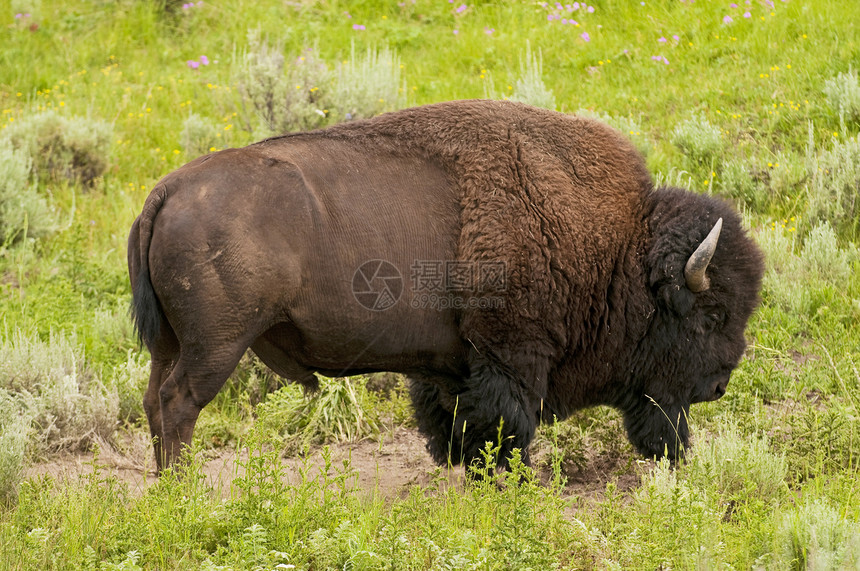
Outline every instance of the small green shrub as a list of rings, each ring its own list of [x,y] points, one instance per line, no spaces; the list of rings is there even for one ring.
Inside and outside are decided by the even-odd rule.
[[[191,113],[183,123],[183,128],[180,137],[182,146],[187,156],[194,157],[206,154],[213,151],[221,141],[219,141],[219,130],[217,125],[195,113]]]
[[[828,570],[857,569],[860,565],[860,523],[847,519],[835,508],[820,500],[807,502],[783,515],[775,536],[776,547],[775,560],[772,569],[811,570]]]
[[[804,190],[804,184],[808,179],[809,175],[805,161],[790,153],[780,152],[768,163],[769,188],[771,199],[776,201],[783,202],[793,199]]]
[[[112,132],[112,126],[104,121],[81,117],[68,118],[51,109],[26,116],[5,129],[4,136],[16,149],[24,150],[32,159],[32,169],[42,181],[58,181],[65,180],[90,185],[107,170]]]
[[[51,334],[47,342],[33,336],[26,336],[17,329],[11,338],[6,338],[0,346],[0,388],[14,395],[24,404],[27,414],[31,416],[35,435],[32,444],[39,452],[51,452],[61,450],[81,451],[97,440],[110,440],[115,430],[119,409],[119,398],[116,387],[105,387],[89,366],[75,343],[61,334]]]
[[[845,291],[845,284],[849,282],[854,273],[854,265],[860,258],[860,253],[853,244],[840,246],[835,232],[827,222],[815,224],[804,239],[801,232],[802,226],[797,219],[787,219],[780,222],[775,222],[757,233],[758,242],[764,251],[769,264],[763,280],[763,292],[766,303],[776,305],[796,315],[814,316],[824,300]],[[804,283],[804,288],[797,288],[796,283]]]
[[[278,46],[270,46],[258,29],[248,34],[248,46],[239,65],[238,85],[243,107],[250,107],[262,124],[262,132],[254,132],[256,136],[314,129],[335,122],[371,117],[380,113],[404,107],[406,103],[404,84],[401,77],[399,58],[393,50],[368,48],[363,54],[357,53],[353,43],[349,59],[337,66],[334,72],[317,56],[314,48],[305,49],[299,56],[287,61]],[[251,120],[245,119],[250,126]]]
[[[39,195],[34,186],[30,184],[30,173],[32,162],[27,151],[22,149],[15,150],[0,140],[0,246],[16,243],[25,238],[36,238],[44,236],[54,229],[55,225],[54,215],[44,198]]]
[[[31,419],[27,413],[15,399],[13,395],[4,389],[0,389],[0,505],[13,501],[17,493],[17,488],[20,481],[25,464],[27,447],[30,430]]]
[[[724,501],[746,501],[752,498],[757,498],[767,502],[773,502],[784,496],[787,491],[788,467],[785,456],[771,452],[769,442],[763,437],[743,437],[735,427],[728,427],[719,434],[705,442],[699,442],[694,449],[694,453],[687,466],[691,481],[703,488],[716,488],[723,497]]]
[[[331,74],[327,65],[316,57],[314,50],[308,50],[288,63],[280,47],[270,45],[267,39],[263,38],[260,29],[248,32],[248,45],[237,66],[237,82],[247,127],[258,137],[317,128],[327,123],[327,97],[331,81]],[[256,114],[256,119],[247,115]],[[261,123],[261,127],[255,127],[256,123]]]
[[[768,195],[765,189],[756,179],[751,172],[749,162],[740,159],[732,158],[723,163],[721,167],[720,176],[717,181],[717,187],[721,194],[738,200],[747,206],[754,209],[762,209],[768,201]]]
[[[860,84],[857,73],[850,69],[847,73],[839,73],[836,77],[826,80],[824,88],[824,94],[831,107],[836,110],[839,115],[840,123],[844,124],[845,120],[854,121],[860,121]]]
[[[723,148],[722,135],[720,129],[713,125],[702,115],[697,115],[678,124],[672,132],[671,143],[678,147],[693,165],[707,167],[721,155]]]
[[[708,488],[699,488],[680,474],[666,461],[662,461],[642,477],[641,486],[633,492],[633,502],[631,508],[607,535],[611,542],[608,548],[616,568],[655,569],[661,568],[698,569],[718,568],[718,561],[726,558],[726,546],[718,532],[724,512],[723,506],[716,502]]]
[[[855,407],[847,407],[835,398],[827,403],[828,407],[822,409],[812,402],[802,401],[796,405],[796,409],[774,432],[774,444],[783,448],[788,463],[789,475],[794,482],[802,482],[847,470],[856,472],[859,464],[858,449],[860,442],[860,428],[856,420],[857,411]]]
[[[818,277],[835,285],[846,283],[853,274],[853,263],[860,258],[857,248],[854,244],[847,244],[845,248],[840,248],[836,234],[828,222],[823,222],[815,225],[804,240],[800,261],[801,269],[805,274]]]
[[[808,216],[814,220],[828,220],[837,232],[852,239],[860,233],[860,177],[860,142],[856,137],[843,142],[837,141],[830,150],[822,152],[813,159],[811,167],[811,179],[808,190],[809,196]]]
[[[143,395],[148,383],[150,370],[150,361],[140,352],[136,350],[128,350],[126,362],[114,368],[112,382],[116,389],[118,397],[118,418],[127,422],[133,423],[144,418],[144,412],[142,403]]]

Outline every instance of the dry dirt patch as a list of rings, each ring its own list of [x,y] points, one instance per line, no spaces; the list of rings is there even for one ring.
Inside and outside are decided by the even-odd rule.
[[[358,489],[390,499],[405,497],[414,486],[425,487],[440,480],[460,489],[466,480],[463,467],[447,468],[437,466],[425,449],[425,440],[416,430],[401,427],[384,434],[380,441],[365,440],[357,443],[341,443],[330,445],[332,469],[343,470],[346,464]],[[563,494],[579,505],[596,503],[602,499],[608,483],[613,482],[622,494],[637,486],[641,476],[652,463],[603,455],[590,458],[584,468],[565,475],[568,481]],[[96,462],[101,470],[127,484],[132,494],[139,494],[156,481],[151,452],[143,434],[129,437],[122,453],[109,446],[102,446]],[[232,480],[243,474],[248,452],[224,449],[202,453],[204,461],[202,471],[207,484],[220,491],[223,498],[230,498]],[[94,462],[92,453],[57,457],[29,468],[24,477],[51,476],[59,480],[73,481],[92,473]],[[293,457],[281,459],[286,477],[292,485],[299,483],[301,469],[308,466],[310,478],[316,476],[326,463],[320,448],[311,451],[307,458]],[[548,486],[552,476],[546,450],[537,450],[534,456],[540,481]]]

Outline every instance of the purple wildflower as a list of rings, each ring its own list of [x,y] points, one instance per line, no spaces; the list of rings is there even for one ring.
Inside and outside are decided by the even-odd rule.
[[[666,43],[667,41],[668,40],[664,37],[660,37],[658,40],[659,43]]]
[[[458,35],[459,34],[459,30],[458,29],[454,29],[453,32],[454,35]]]
[[[200,64],[197,61],[193,60],[188,60],[187,63],[188,67],[192,69],[198,69]]]
[[[733,20],[730,15],[726,15],[722,20],[724,24],[729,24],[733,22]]]
[[[672,37],[674,41],[678,42],[680,39],[678,35],[673,35]]]
[[[487,35],[491,35],[497,30],[493,29],[495,28],[485,27],[484,31]]]
[[[737,8],[738,6],[737,4],[733,3],[732,3],[728,6],[731,8]]]
[[[458,13],[458,14],[463,12],[467,9],[467,5],[463,4],[456,9],[456,13]]]
[[[199,59],[200,59],[200,64],[204,65],[205,66],[210,64],[208,57],[205,55],[201,55]]]
[[[355,30],[366,30],[366,26],[365,25],[357,24],[353,24],[352,29]]]
[[[748,11],[743,14],[744,19],[745,18],[751,18],[751,13]]]
[[[587,11],[589,13],[594,13],[595,9],[593,6],[588,6]]]
[[[583,32],[581,35],[581,38],[586,42],[590,42],[590,36],[587,32]]]

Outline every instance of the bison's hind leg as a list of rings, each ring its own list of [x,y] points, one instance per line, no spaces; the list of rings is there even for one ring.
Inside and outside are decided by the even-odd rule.
[[[179,359],[169,376],[158,391],[162,423],[164,466],[171,466],[191,444],[193,431],[201,410],[216,396],[238,364],[247,346],[228,352],[217,351],[206,355],[198,355],[191,351],[182,351]]]
[[[159,473],[165,466],[165,458],[163,446],[164,438],[160,392],[161,387],[170,375],[179,357],[179,344],[173,331],[163,316],[156,338],[150,343],[151,366],[149,382],[143,398],[143,405],[149,425],[155,453],[156,468]]]

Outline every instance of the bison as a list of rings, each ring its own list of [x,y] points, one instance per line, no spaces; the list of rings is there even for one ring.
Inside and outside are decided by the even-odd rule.
[[[277,375],[313,388],[317,373],[333,377],[388,370],[407,374],[418,426],[435,461],[456,463],[478,459],[485,442],[502,440],[501,463],[516,446],[526,455],[537,424],[597,404],[620,409],[630,442],[645,456],[677,458],[689,444],[688,415],[690,404],[721,398],[745,348],[744,328],[757,303],[764,259],[731,206],[718,199],[671,187],[655,188],[641,155],[622,135],[598,121],[501,101],[458,101],[413,108],[311,132],[290,134],[203,156],[170,173],[154,186],[130,232],[128,252],[134,326],[153,357],[144,401],[159,471],[173,462],[189,442],[199,413],[216,395],[249,347]]]

